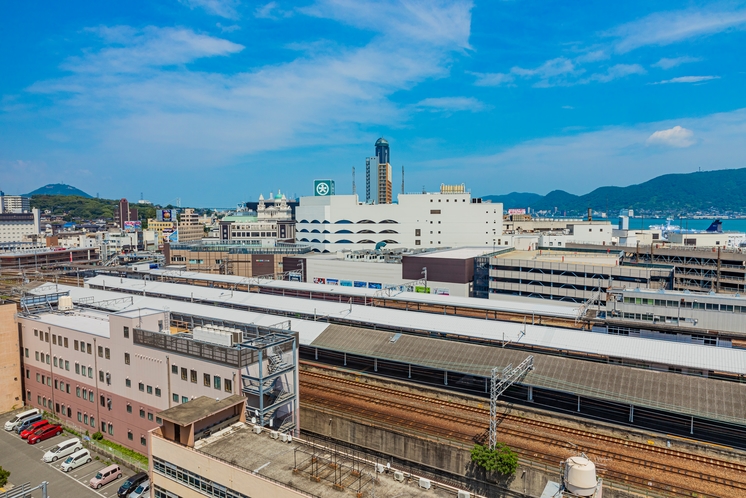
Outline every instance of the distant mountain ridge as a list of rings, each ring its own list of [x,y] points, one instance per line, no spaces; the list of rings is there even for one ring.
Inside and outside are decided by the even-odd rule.
[[[76,196],[86,198],[92,198],[92,196],[73,186],[64,184],[49,184],[32,191],[24,196],[46,195]]]
[[[504,195],[494,195],[482,196],[484,200],[503,203],[505,209],[530,207],[532,211],[551,210],[567,211],[573,213],[581,213],[590,208],[596,211],[611,212],[629,208],[642,211],[692,212],[717,210],[723,212],[746,212],[746,168],[697,172],[685,174],[668,174],[657,177],[643,183],[624,187],[607,186],[598,188],[589,193],[579,196],[560,190],[553,191],[544,196],[536,194],[515,192]]]

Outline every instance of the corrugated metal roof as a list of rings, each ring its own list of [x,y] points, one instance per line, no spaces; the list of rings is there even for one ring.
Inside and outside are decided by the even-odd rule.
[[[672,373],[655,371],[538,353],[532,353],[534,357],[534,369],[522,380],[523,384],[590,397],[735,423],[743,425],[746,411],[746,384]],[[312,346],[346,353],[391,360],[488,378],[493,367],[503,368],[509,364],[516,366],[527,357],[529,352],[448,341],[442,339],[405,335],[392,344],[392,332],[363,330],[333,324],[313,342]],[[459,381],[449,376],[449,384]]]
[[[533,347],[541,347],[629,360],[637,360],[648,363],[706,371],[717,371],[746,375],[746,351],[719,347],[669,342],[660,340],[619,336],[561,328],[417,312],[331,302],[234,291],[178,284],[99,276],[88,280],[90,284],[137,292],[147,292],[197,301],[225,303],[238,307],[243,306],[316,316],[322,320],[328,317],[366,326],[378,325],[396,329],[423,331],[481,339],[507,341]]]

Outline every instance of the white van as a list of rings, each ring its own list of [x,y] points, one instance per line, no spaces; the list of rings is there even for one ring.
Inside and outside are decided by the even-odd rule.
[[[91,462],[91,457],[89,451],[85,449],[83,449],[74,453],[67,457],[60,467],[64,472],[68,472],[85,464]]]
[[[64,441],[58,444],[45,453],[42,460],[47,463],[56,461],[60,458],[65,457],[84,448],[78,438],[73,438]]]
[[[17,414],[17,415],[5,423],[4,428],[7,431],[11,431],[15,429],[26,419],[40,413],[39,409],[32,409]]]

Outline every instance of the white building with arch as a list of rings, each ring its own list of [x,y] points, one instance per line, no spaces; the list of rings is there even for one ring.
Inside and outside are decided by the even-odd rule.
[[[296,242],[310,244],[316,252],[337,252],[347,250],[375,249],[376,245],[383,242],[387,248],[425,248],[470,246],[489,247],[509,243],[502,236],[503,205],[499,203],[483,203],[480,198],[474,198],[462,189],[450,189],[446,187],[437,193],[409,194],[398,194],[398,204],[366,204],[359,201],[357,195],[341,195],[302,197],[296,212]]]

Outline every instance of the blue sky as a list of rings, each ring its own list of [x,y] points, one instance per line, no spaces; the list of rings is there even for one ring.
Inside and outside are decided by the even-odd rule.
[[[358,191],[364,190],[364,158],[372,155],[375,139],[384,135],[391,144],[395,193],[400,191],[402,164],[406,170],[406,191],[436,190],[441,183],[465,183],[476,196],[526,190],[543,194],[558,188],[580,194],[602,185],[628,185],[673,172],[746,167],[746,4],[739,2],[614,2],[576,3],[544,1],[378,1],[242,2],[231,0],[16,2],[3,1],[0,29],[0,190],[21,194],[47,183],[64,182],[106,198],[144,198],[165,204],[181,197],[182,205],[227,206],[279,189],[289,194],[311,195],[313,178],[335,178],[338,193],[351,193],[351,167],[357,167]]]

